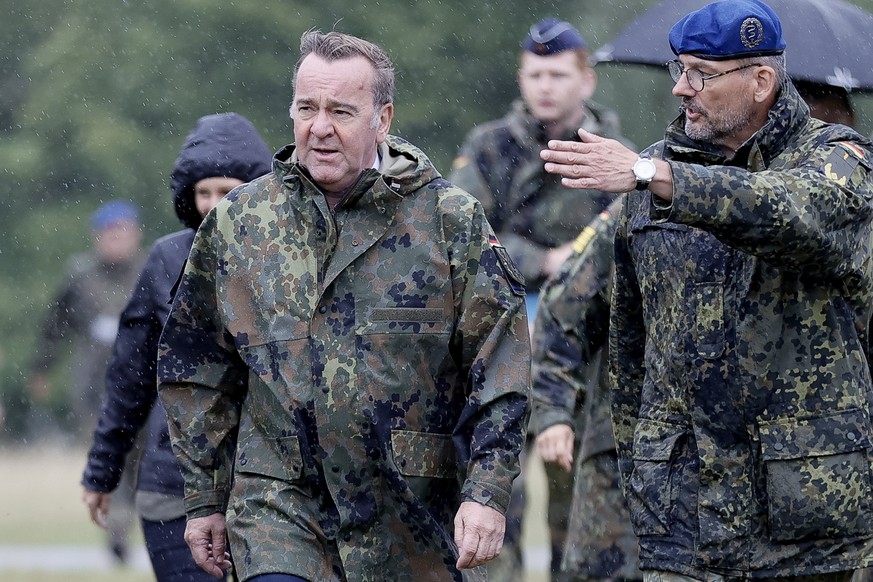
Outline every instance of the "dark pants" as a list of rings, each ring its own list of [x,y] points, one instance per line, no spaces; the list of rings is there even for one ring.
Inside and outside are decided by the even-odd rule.
[[[157,582],[215,582],[215,578],[200,568],[194,561],[189,548],[184,540],[186,521],[184,516],[174,520],[162,522],[150,521],[142,519],[142,525],[146,546]]]

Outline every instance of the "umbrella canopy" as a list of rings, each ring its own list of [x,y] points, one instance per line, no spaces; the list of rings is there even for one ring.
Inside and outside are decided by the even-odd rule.
[[[787,45],[786,54],[787,70],[792,79],[841,88],[847,91],[873,91],[873,14],[843,0],[765,0],[782,21],[783,35]],[[669,31],[683,16],[710,3],[713,0],[661,0],[638,17],[614,38],[595,52],[596,61],[662,66],[669,60],[674,59],[668,40]]]

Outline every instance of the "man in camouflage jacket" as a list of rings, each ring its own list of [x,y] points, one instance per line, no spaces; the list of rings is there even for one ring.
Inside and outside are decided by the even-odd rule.
[[[633,532],[621,488],[608,399],[607,341],[613,269],[613,240],[623,200],[618,198],[580,233],[574,244],[574,252],[556,275],[543,287],[532,338],[532,384],[533,406],[530,429],[537,434],[537,449],[543,459],[570,469],[575,459],[574,482],[567,537],[560,570],[552,579],[563,582],[582,580],[642,580],[638,565],[638,541]],[[579,445],[578,452],[573,443],[577,434]]]
[[[269,573],[284,573],[287,580],[483,580],[483,564],[499,552],[505,512],[524,437],[529,387],[529,338],[523,304],[523,279],[495,237],[477,200],[442,179],[420,149],[387,134],[393,114],[393,69],[385,53],[368,42],[338,33],[313,32],[303,35],[292,107],[296,142],[275,154],[273,172],[232,192],[207,217],[198,231],[161,343],[159,378],[174,445],[185,475],[189,544],[203,566],[217,575],[230,564],[223,558],[224,511],[235,565],[242,580]],[[379,83],[390,76],[390,88],[379,94]]]
[[[873,511],[871,483],[871,378],[864,352],[873,293],[871,143],[852,130],[813,119],[784,72],[784,43],[778,18],[765,4],[749,0],[715,2],[683,18],[670,32],[670,43],[679,60],[670,65],[675,95],[683,98],[683,114],[668,128],[665,140],[649,149],[658,159],[633,163],[637,155],[614,142],[583,134],[583,144],[566,142],[543,154],[547,169],[561,173],[569,184],[618,192],[633,189],[619,223],[615,244],[616,275],[609,340],[613,422],[626,498],[639,541],[644,575],[665,580],[819,576],[823,580],[849,580],[853,570],[873,563]]]
[[[572,251],[572,242],[581,230],[611,202],[611,195],[595,191],[578,192],[563,186],[558,177],[545,172],[539,153],[550,139],[573,139],[578,128],[611,138],[620,138],[619,119],[615,112],[598,105],[590,99],[596,90],[597,79],[586,43],[581,34],[567,22],[546,18],[531,27],[519,55],[518,83],[522,98],[514,102],[506,116],[472,128],[454,162],[450,180],[480,200],[490,223],[526,279],[528,317],[532,324],[540,287],[547,278],[555,273]],[[545,466],[548,485],[548,517],[552,550],[552,572],[557,573],[565,540],[572,487],[572,474],[548,462]],[[498,562],[491,565],[490,572],[507,582],[521,575],[521,520],[524,509],[524,473],[515,485],[507,530],[506,549]]]
[[[592,133],[616,139],[620,138],[619,120],[616,113],[589,100],[596,88],[596,75],[590,64],[587,46],[578,31],[565,22],[546,19],[531,28],[520,55],[519,83],[523,99],[516,100],[507,115],[471,129],[454,163],[450,180],[481,201],[492,226],[525,277],[529,293],[537,291],[548,276],[552,275],[569,254],[572,240],[598,213],[609,205],[612,196],[597,192],[576,192],[562,185],[558,177],[545,172],[539,154],[550,139],[575,139],[575,130],[581,127]],[[548,254],[563,246],[560,260],[548,261]],[[563,82],[555,81],[557,77],[571,79]],[[554,38],[537,36],[557,34]]]

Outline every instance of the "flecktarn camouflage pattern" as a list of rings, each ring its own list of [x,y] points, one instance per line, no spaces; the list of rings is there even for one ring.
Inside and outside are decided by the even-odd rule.
[[[624,487],[636,533],[641,537],[641,568],[670,571],[703,579],[705,573],[752,577],[801,576],[850,570],[873,563],[873,491],[871,487],[871,381],[865,354],[873,288],[871,221],[873,214],[872,150],[868,141],[844,126],[829,126],[808,116],[808,109],[789,82],[771,109],[767,124],[741,147],[728,166],[718,149],[707,149],[685,136],[681,116],[651,152],[671,161],[675,197],[669,208],[652,200],[650,192],[631,193],[616,234],[616,280],[610,329],[610,373],[614,384],[612,410]]]
[[[207,218],[199,230],[162,341],[159,370],[161,397],[168,411],[174,445],[186,475],[186,502],[189,518],[226,510],[234,562],[242,579],[267,572],[286,572],[314,580],[482,580],[485,568],[457,572],[452,521],[461,501],[476,501],[505,512],[525,432],[529,383],[529,345],[522,280],[499,246],[476,199],[443,181],[422,152],[399,138],[391,137],[380,147],[381,173],[370,168],[333,211],[294,157],[292,145],[277,154],[273,173],[232,192]]]
[[[546,172],[539,152],[547,146],[543,125],[534,119],[519,99],[503,118],[486,123],[473,129],[467,137],[458,156],[454,161],[451,181],[481,201],[489,221],[526,279],[530,290],[538,289],[544,281],[542,266],[545,252],[572,240],[601,211],[609,205],[613,196],[601,192],[572,190],[561,184],[560,177]],[[620,139],[618,116],[614,113],[593,103],[584,106],[585,115],[582,127],[588,131],[606,137]],[[569,132],[565,139],[578,141],[578,136]]]

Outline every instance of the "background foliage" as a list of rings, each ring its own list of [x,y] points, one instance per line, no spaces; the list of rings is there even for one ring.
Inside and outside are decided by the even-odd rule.
[[[445,174],[465,133],[474,125],[502,114],[516,94],[515,69],[519,43],[532,22],[553,14],[575,23],[594,49],[603,43],[653,0],[554,0],[547,2],[516,0],[402,2],[387,0],[369,2],[277,0],[215,2],[207,0],[167,0],[160,2],[135,2],[127,0],[68,0],[50,3],[28,0],[13,2],[0,22],[0,211],[0,388],[14,429],[36,327],[72,253],[88,248],[88,216],[101,202],[114,198],[130,198],[142,207],[148,241],[179,228],[171,207],[167,176],[187,132],[199,116],[219,111],[236,111],[251,118],[274,150],[293,140],[287,110],[290,99],[290,77],[301,32],[309,28],[336,29],[368,38],[384,46],[396,61],[399,74],[394,132],[421,146]],[[598,69],[600,84],[595,100],[620,111],[627,136],[641,147],[655,140],[677,110],[665,72],[606,64]],[[863,98],[858,102],[860,130],[871,132],[869,105]],[[856,0],[856,4],[873,11],[873,0]]]

